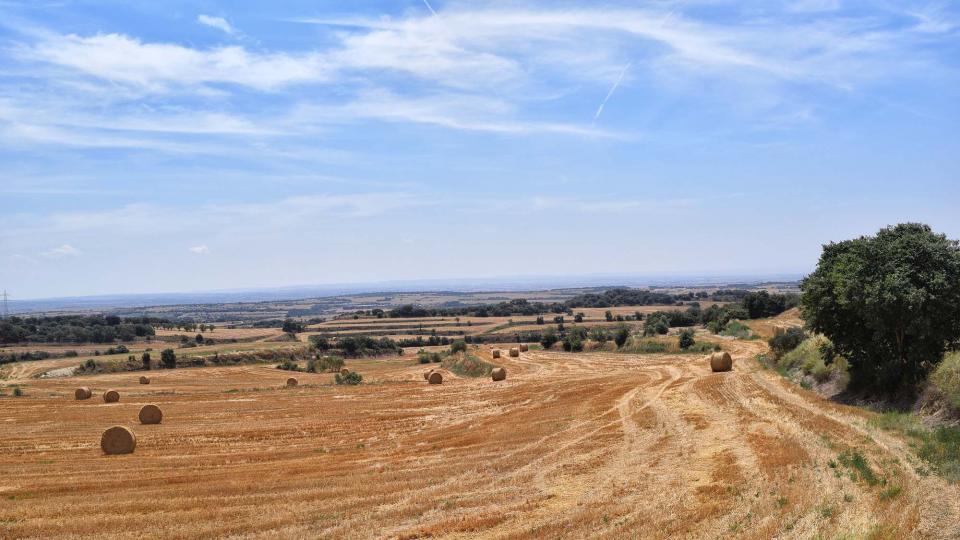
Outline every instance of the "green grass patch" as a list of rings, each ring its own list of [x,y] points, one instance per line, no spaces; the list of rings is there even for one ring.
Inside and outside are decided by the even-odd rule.
[[[841,466],[846,467],[850,473],[851,480],[856,481],[862,481],[870,486],[875,486],[884,481],[876,473],[871,467],[866,457],[858,450],[847,450],[838,454],[837,461]]]
[[[740,339],[751,339],[755,337],[750,327],[737,320],[733,320],[728,323],[720,333],[721,335],[734,337]]]
[[[906,437],[910,445],[919,457],[929,464],[931,470],[952,482],[960,481],[960,427],[952,426],[941,426],[931,429],[924,426],[915,415],[909,413],[887,412],[869,419],[868,424],[876,428],[899,433]]]

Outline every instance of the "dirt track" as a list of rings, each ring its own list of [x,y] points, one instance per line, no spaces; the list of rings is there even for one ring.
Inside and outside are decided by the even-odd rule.
[[[813,538],[960,538],[960,491],[933,476],[917,475],[918,464],[900,440],[865,427],[865,413],[830,403],[790,385],[750,360],[759,342],[726,343],[736,359],[733,373],[712,374],[702,356],[530,353],[501,360],[510,373],[506,382],[449,377],[443,386],[426,385],[411,359],[351,363],[372,383],[353,388],[329,386],[330,375],[299,374],[300,388],[280,389],[288,373],[268,367],[209,368],[152,373],[153,385],[136,385],[137,373],[31,382],[23,399],[3,398],[0,413],[0,538],[162,537],[169,538],[249,537],[656,538]],[[100,431],[113,424],[131,425],[139,438],[135,455],[103,457],[98,449]],[[829,463],[847,449],[859,449],[887,485],[870,486]],[[161,426],[135,425],[136,413],[143,403],[159,403],[165,415]],[[72,388],[84,383],[96,389],[93,401],[72,401]],[[108,387],[122,391],[121,403],[104,405],[98,394]],[[893,485],[902,489],[896,496],[882,495]]]

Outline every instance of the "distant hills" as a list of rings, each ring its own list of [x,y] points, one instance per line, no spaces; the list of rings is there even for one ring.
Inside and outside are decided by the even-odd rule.
[[[101,310],[153,306],[277,301],[350,295],[398,292],[438,292],[442,291],[463,292],[502,291],[506,292],[572,288],[625,286],[636,287],[723,286],[755,286],[762,283],[791,283],[803,278],[801,274],[743,275],[634,275],[597,274],[576,276],[527,276],[450,279],[402,280],[345,284],[335,284],[168,293],[120,294],[19,300],[9,299],[10,314],[37,312]]]

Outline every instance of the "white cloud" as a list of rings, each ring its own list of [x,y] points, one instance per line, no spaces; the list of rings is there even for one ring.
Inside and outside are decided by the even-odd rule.
[[[120,34],[101,34],[85,37],[71,34],[50,36],[36,44],[19,50],[21,57],[66,67],[106,81],[131,85],[155,92],[169,91],[183,85],[193,86],[217,83],[237,84],[265,91],[272,91],[292,84],[321,81],[330,77],[321,54],[315,53],[290,54],[286,53],[254,53],[238,46],[220,47],[206,50],[165,43],[144,43],[135,38]]]
[[[354,101],[339,105],[301,105],[290,115],[302,123],[314,122],[320,125],[332,123],[346,123],[366,119],[372,119],[390,122],[405,122],[431,125],[456,130],[484,132],[511,135],[544,134],[548,133],[603,138],[626,138],[626,136],[592,126],[561,122],[542,121],[516,118],[515,109],[510,103],[502,100],[458,93],[447,93],[415,98],[403,97],[388,91],[364,91]]]
[[[197,22],[204,25],[219,29],[226,33],[230,34],[234,34],[234,29],[225,18],[200,14],[197,18]]]
[[[209,249],[207,245],[203,244],[187,248],[192,253],[200,255],[204,255],[209,254]]]
[[[51,259],[57,259],[67,257],[75,257],[81,255],[80,251],[74,247],[68,244],[62,244],[61,246],[55,247],[40,253],[41,256]]]

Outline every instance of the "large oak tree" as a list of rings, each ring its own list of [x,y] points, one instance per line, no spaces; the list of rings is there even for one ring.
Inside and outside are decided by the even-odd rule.
[[[827,336],[834,344],[836,351],[847,358],[850,365],[851,389],[893,395],[902,391],[913,392],[943,356],[945,349],[960,339],[960,249],[957,242],[935,233],[927,225],[908,223],[882,229],[874,237],[862,237],[825,246],[816,270],[802,282],[801,312],[810,328]]]

